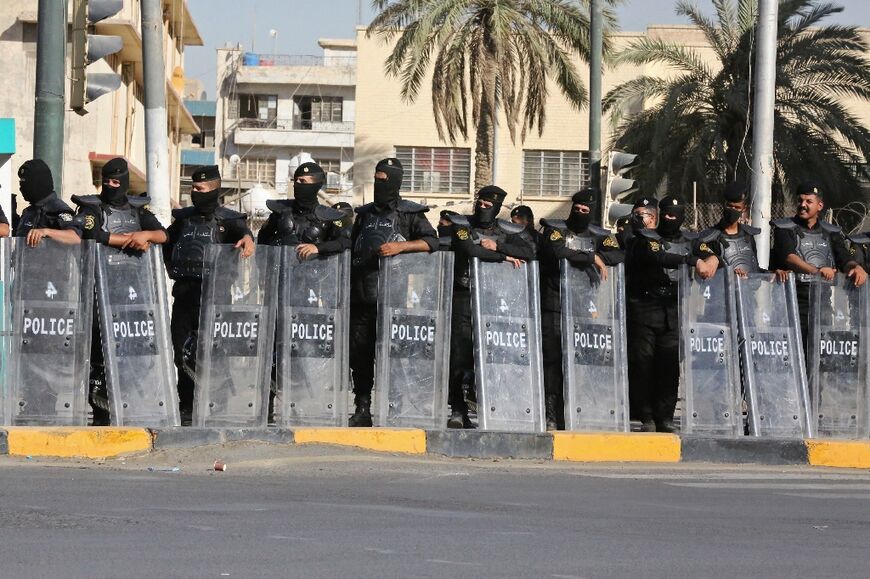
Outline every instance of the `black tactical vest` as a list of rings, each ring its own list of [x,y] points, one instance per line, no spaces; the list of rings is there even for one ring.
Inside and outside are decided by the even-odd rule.
[[[490,227],[482,227],[474,225],[473,216],[458,215],[450,217],[453,224],[460,227],[468,228],[471,234],[471,239],[475,245],[479,245],[484,240],[489,239],[501,244],[509,235],[519,235],[526,231],[524,227],[502,219],[497,219]],[[464,288],[470,288],[471,274],[471,266],[470,259],[457,259],[454,277],[455,283]]]
[[[796,254],[804,261],[817,268],[834,267],[834,259],[831,236],[840,231],[839,227],[822,221],[818,221],[818,226],[812,230],[800,226],[791,219],[780,219],[772,222],[773,227],[796,230],[797,236]],[[802,274],[797,274],[798,281],[805,282],[811,282],[817,277],[812,274]]]
[[[360,267],[377,260],[380,247],[387,242],[407,241],[399,229],[399,214],[395,211],[384,214],[377,213],[373,211],[367,211],[361,215],[361,223],[358,234],[353,247],[353,267]]]
[[[762,232],[759,229],[743,225],[741,225],[737,236],[731,237],[720,231],[719,235],[719,239],[722,249],[722,253],[721,258],[725,266],[732,270],[739,267],[748,273],[756,273],[760,271],[760,267],[752,245],[752,236]]]
[[[178,240],[173,248],[169,270],[170,276],[174,279],[202,279],[205,249],[208,245],[219,242],[219,225],[215,215],[206,216],[197,214],[184,219]]]
[[[315,206],[312,210],[299,212],[295,211],[295,201],[289,200],[270,200],[266,202],[268,208],[278,215],[277,227],[278,235],[272,244],[277,245],[293,246],[305,243],[319,243],[325,241],[328,234],[328,223],[341,220],[344,216],[343,212],[321,205]]]

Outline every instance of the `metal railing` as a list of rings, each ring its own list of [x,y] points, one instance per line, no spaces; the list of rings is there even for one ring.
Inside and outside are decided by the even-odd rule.
[[[240,129],[273,130],[284,131],[304,131],[351,134],[355,132],[355,123],[351,121],[323,121],[308,119],[298,116],[291,118],[254,119],[246,118],[238,119],[234,127]]]

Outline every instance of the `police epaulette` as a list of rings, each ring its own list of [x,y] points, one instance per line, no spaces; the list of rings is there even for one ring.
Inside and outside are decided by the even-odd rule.
[[[741,224],[741,227],[744,232],[752,236],[755,236],[761,234],[762,230],[759,228],[746,224]]]
[[[365,204],[355,208],[354,211],[356,213],[361,214],[369,212],[374,206],[374,203],[368,203],[366,204]]]
[[[545,218],[540,218],[539,222],[541,226],[556,229],[563,230],[567,229],[567,223],[565,220]]]
[[[79,206],[83,206],[100,207],[102,201],[98,195],[72,195],[70,200],[74,203]]]
[[[397,206],[397,210],[404,213],[424,213],[429,211],[429,207],[425,205],[414,202],[409,200],[401,199]]]
[[[691,241],[695,241],[700,239],[702,233],[685,230],[681,230],[681,235],[686,239]]]
[[[843,230],[839,226],[825,221],[819,220],[818,223],[823,230],[829,233],[839,233]]]
[[[131,207],[136,208],[141,208],[147,206],[151,201],[150,197],[146,196],[128,196],[128,202]]]
[[[796,223],[790,218],[783,218],[770,221],[770,225],[775,228],[782,229],[792,230],[798,227]]]
[[[863,233],[853,234],[848,236],[848,238],[851,242],[859,244],[866,244],[870,243],[870,234],[867,232],[861,232]]]
[[[327,221],[331,222],[341,220],[345,217],[343,212],[328,206],[322,205],[317,205],[314,210],[314,215],[319,219],[323,221]]]
[[[634,234],[645,238],[653,240],[657,240],[657,241],[662,239],[661,237],[655,229],[645,228],[646,229],[635,230]]]
[[[590,224],[588,227],[588,231],[593,235],[599,237],[606,237],[611,235],[613,233],[609,230],[594,224]]]
[[[455,225],[462,227],[469,227],[470,225],[469,216],[465,215],[455,214],[457,215],[450,215],[449,218],[451,222]]]
[[[700,242],[705,243],[711,242],[717,239],[721,235],[721,231],[714,229],[708,229],[697,234],[697,238]]]
[[[526,228],[522,225],[513,223],[513,222],[502,219],[497,219],[497,224],[501,230],[510,235],[514,235],[522,233]]]
[[[266,207],[271,211],[277,213],[281,213],[292,208],[292,201],[285,199],[270,199],[266,201]]]

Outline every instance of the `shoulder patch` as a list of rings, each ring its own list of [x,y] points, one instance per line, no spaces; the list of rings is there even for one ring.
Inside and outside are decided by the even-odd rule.
[[[84,228],[88,230],[94,229],[95,225],[95,217],[92,215],[86,215],[84,221]]]
[[[649,242],[649,246],[652,251],[656,252],[660,251],[661,247],[661,245],[658,241],[650,240]]]
[[[62,221],[66,222],[70,222],[73,220],[73,216],[71,213],[67,212],[63,212],[59,214],[59,217]]]
[[[609,236],[605,238],[603,242],[603,246],[608,247],[615,248],[619,248],[619,245],[615,237],[611,235],[609,235]]]
[[[559,240],[563,238],[563,236],[561,232],[557,229],[553,229],[550,235],[549,239],[554,242]]]
[[[463,241],[467,241],[469,238],[469,232],[467,229],[463,228],[458,230],[456,234],[459,239]]]
[[[702,242],[699,247],[699,250],[703,252],[712,253],[711,249],[710,248],[707,244],[706,242]]]
[[[341,220],[335,220],[334,222],[333,220],[333,225],[340,228],[343,227],[343,221]]]

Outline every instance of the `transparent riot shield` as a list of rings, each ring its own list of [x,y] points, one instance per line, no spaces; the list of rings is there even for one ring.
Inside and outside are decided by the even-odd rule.
[[[794,276],[790,276],[786,282],[778,282],[773,273],[750,274],[747,279],[737,277],[738,318],[746,396],[748,406],[750,434],[758,437],[802,438],[811,437],[814,430],[809,420],[809,400],[794,281]]]
[[[602,280],[597,271],[574,267],[565,260],[560,261],[564,392],[566,429],[575,431],[592,430],[628,432],[629,428],[628,397],[624,271],[622,264],[609,268],[608,280]]]
[[[818,281],[813,284],[811,290],[807,364],[814,422],[819,437],[851,438],[866,438],[868,434],[867,413],[868,390],[867,381],[868,352],[867,345],[867,285],[856,289],[851,279],[839,274],[832,283]]]
[[[7,241],[12,249],[12,266],[8,308],[11,313],[11,343],[8,373],[10,423],[16,425],[47,425],[84,426],[87,419],[87,393],[89,373],[94,293],[94,246],[92,242],[64,244],[45,238],[37,247],[28,247],[23,237]]]
[[[277,338],[277,391],[274,405],[277,423],[292,426],[347,426],[348,352],[348,317],[350,252],[324,257],[319,257],[299,262],[295,247],[283,247],[282,252],[282,270],[280,281]]]
[[[415,253],[381,259],[380,265],[376,369],[376,382],[378,389],[377,426],[443,429],[446,425],[454,254],[450,252],[437,252],[432,254]]]
[[[8,365],[9,361],[9,350],[11,346],[12,338],[10,329],[12,324],[9,318],[11,310],[7,299],[9,284],[11,277],[11,267],[10,256],[13,242],[8,238],[2,238],[0,242],[0,309],[0,359],[0,426],[10,424],[10,394]]]
[[[681,429],[683,433],[728,437],[736,437],[743,434],[742,404],[737,330],[736,307],[733,290],[734,274],[726,268],[720,268],[712,279],[702,280],[693,268],[681,267],[679,283],[680,341],[680,369],[683,406]]]
[[[166,279],[161,248],[153,247],[146,253],[133,254],[98,244],[96,255],[96,279],[98,310],[107,380],[111,421],[114,426],[178,426],[180,422],[175,371],[170,335]]]
[[[202,289],[202,301],[198,338],[193,423],[198,426],[262,427],[266,425],[274,340],[274,324],[276,316],[277,277],[279,266],[279,248],[260,246],[251,258],[243,258],[240,251],[231,245],[214,244],[207,246]]]
[[[544,416],[540,325],[539,275],[537,262],[530,262],[517,269],[510,263],[486,263],[472,258],[473,293],[472,298],[474,332],[475,374],[478,402],[478,416],[481,430],[545,432],[545,420]]]

